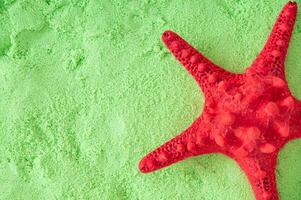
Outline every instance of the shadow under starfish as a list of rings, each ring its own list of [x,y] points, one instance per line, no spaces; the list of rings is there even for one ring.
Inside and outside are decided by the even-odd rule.
[[[205,96],[205,103],[203,112],[188,129],[144,157],[139,164],[139,169],[144,173],[152,172],[192,156],[214,153],[222,153],[235,160],[248,177],[257,200],[279,200],[276,182],[276,164],[279,151],[287,142],[301,137],[301,102],[291,95],[286,79],[284,67],[286,55],[296,18],[297,10],[297,3],[289,2],[285,6],[278,17],[273,29],[263,49],[244,74],[235,74],[225,70],[210,61],[175,33],[167,30],[162,37],[164,43],[173,54],[191,74],[197,82]]]

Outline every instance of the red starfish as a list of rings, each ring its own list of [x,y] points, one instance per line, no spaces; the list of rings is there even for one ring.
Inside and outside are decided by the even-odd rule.
[[[166,31],[162,37],[165,44],[174,55],[191,74],[199,85],[205,96],[205,103],[203,112],[188,129],[150,153],[141,160],[139,167],[144,174],[165,167],[189,157],[212,153],[222,153],[235,160],[246,174],[252,186],[257,200],[279,200],[275,176],[277,157],[280,150],[287,142],[294,139],[301,138],[301,102],[291,95],[285,76],[284,64],[297,13],[297,3],[289,2],[284,7],[277,20],[266,44],[261,52],[244,74],[236,74],[229,72],[214,64],[172,31]]]

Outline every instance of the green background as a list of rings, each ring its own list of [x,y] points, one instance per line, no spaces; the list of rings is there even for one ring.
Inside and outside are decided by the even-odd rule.
[[[221,155],[210,155],[192,158],[151,174],[142,174],[138,171],[137,164],[142,156],[188,127],[201,112],[204,101],[203,95],[194,80],[166,49],[161,41],[161,35],[164,30],[171,29],[179,34],[216,63],[233,72],[243,72],[262,48],[278,14],[287,0],[204,0],[185,1],[143,0],[139,1],[79,0],[0,0],[0,7],[0,199],[122,199],[156,200],[163,199],[238,200],[254,200],[251,188],[246,178],[234,161]],[[281,200],[301,200],[301,140],[291,141],[282,151],[277,168],[277,178]],[[299,13],[286,63],[286,72],[289,86],[296,97],[301,98],[301,19]]]

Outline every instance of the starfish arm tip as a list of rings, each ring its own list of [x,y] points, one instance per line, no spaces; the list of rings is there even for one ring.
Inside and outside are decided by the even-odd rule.
[[[229,76],[233,74],[225,70],[219,66],[215,64],[198,51],[182,38],[174,32],[170,30],[166,30],[162,35],[162,40],[166,46],[171,52],[174,56],[186,69],[194,78],[201,88],[204,93],[216,83],[217,76]]]
[[[147,157],[144,157],[144,158],[140,160],[138,167],[140,171],[140,172],[145,173],[149,173],[150,171],[149,167],[148,166],[148,162]]]
[[[201,124],[201,120],[197,119],[190,127],[185,130],[180,134],[174,138],[165,143],[148,154],[144,157],[143,157],[138,166],[138,167],[142,173],[147,173],[161,169],[171,165],[175,163],[193,156],[201,155],[206,154],[213,153],[218,151],[216,147],[209,142],[206,138],[207,138],[207,134],[203,129],[199,127]]]
[[[162,36],[162,40],[165,44],[167,42],[168,38],[174,34],[174,32],[170,30],[167,30],[163,32]]]
[[[289,1],[288,3],[291,5],[297,5],[297,2],[295,1]]]
[[[296,2],[289,1],[283,8],[278,17],[271,32],[265,45],[260,53],[254,62],[251,67],[256,69],[256,71],[266,74],[272,73],[273,74],[277,74],[284,77],[284,66],[287,53],[294,26],[296,20],[297,12],[297,7],[298,7]]]
[[[193,155],[188,152],[186,152],[187,146],[187,139],[186,137],[189,129],[186,130],[186,131],[167,142],[154,150],[141,159],[141,160],[138,166],[139,170],[143,173],[147,173],[155,171],[173,164],[188,157],[192,156]]]

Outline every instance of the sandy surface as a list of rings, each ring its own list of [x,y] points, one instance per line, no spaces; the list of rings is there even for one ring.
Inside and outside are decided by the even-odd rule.
[[[143,155],[177,134],[190,125],[202,110],[204,98],[195,81],[167,50],[161,41],[161,35],[164,30],[171,29],[175,31],[216,63],[233,72],[243,72],[261,50],[279,12],[286,1],[262,0],[255,1],[245,0],[160,1],[146,0],[142,1],[76,0],[1,0],[0,5],[0,182],[0,199],[114,199],[135,200],[180,199],[221,200],[254,200],[249,183],[235,162],[221,155],[211,155],[192,158],[155,173],[145,175],[138,171],[137,164]],[[280,155],[277,176],[281,200],[301,200],[301,140],[296,140],[287,145]],[[285,66],[290,89],[297,98],[301,99],[301,19],[299,14]]]

